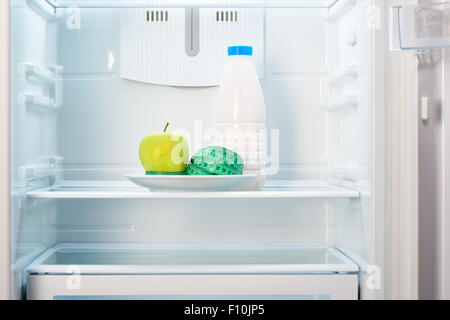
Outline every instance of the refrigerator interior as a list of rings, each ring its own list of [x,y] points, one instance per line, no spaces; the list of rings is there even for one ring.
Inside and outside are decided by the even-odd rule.
[[[367,22],[368,1],[329,0],[255,1],[228,2],[194,1],[169,1],[162,10],[160,1],[82,0],[11,0],[11,164],[12,296],[21,300],[26,278],[24,268],[45,251],[63,243],[128,245],[132,249],[133,244],[202,245],[218,249],[227,245],[272,247],[275,243],[281,252],[291,246],[336,248],[364,268],[370,261],[372,150],[372,58],[373,52],[372,31]],[[164,28],[164,21],[151,21],[149,12],[169,11],[169,20],[187,4],[203,6],[199,10],[214,10],[214,18],[237,9],[245,17],[252,17],[256,11],[263,15],[260,46],[256,53],[267,109],[268,147],[273,166],[265,187],[261,191],[239,192],[148,192],[131,184],[123,175],[142,171],[138,156],[139,143],[146,134],[162,130],[166,123],[192,133],[191,152],[201,146],[204,132],[214,127],[214,107],[218,92],[218,86],[171,86],[124,79],[122,64],[130,61],[123,58],[124,15],[137,15],[143,24],[159,23],[154,36],[177,49],[179,45]],[[231,21],[218,19],[210,23],[219,35]],[[125,254],[113,263],[124,264],[127,258]],[[360,294],[364,297],[365,289],[362,285]]]

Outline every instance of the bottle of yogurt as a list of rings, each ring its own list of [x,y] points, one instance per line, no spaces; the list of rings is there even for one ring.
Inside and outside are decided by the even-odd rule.
[[[219,92],[219,97],[216,112],[216,144],[232,150],[242,156],[244,160],[244,174],[254,174],[258,176],[250,183],[242,188],[245,190],[253,190],[261,188],[264,184],[266,179],[267,144],[266,113],[264,98],[259,79],[253,61],[253,50],[251,46],[233,46],[228,48],[228,58]]]

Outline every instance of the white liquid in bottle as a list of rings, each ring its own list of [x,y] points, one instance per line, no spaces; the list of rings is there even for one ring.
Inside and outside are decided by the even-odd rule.
[[[244,160],[244,174],[257,174],[257,178],[242,188],[246,190],[260,189],[265,183],[267,152],[266,110],[263,94],[252,56],[252,47],[244,46],[235,46],[228,49],[229,56],[219,92],[219,96],[216,114],[216,128],[218,132],[216,139],[216,144],[227,148],[241,155]]]

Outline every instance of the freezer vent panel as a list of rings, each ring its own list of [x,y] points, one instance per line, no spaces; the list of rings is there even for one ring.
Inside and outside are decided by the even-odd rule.
[[[227,59],[227,47],[233,45],[251,45],[254,49],[254,61],[261,79],[263,75],[264,21],[264,9],[245,9],[219,10],[212,8],[171,8],[169,9],[138,9],[126,10],[122,11],[121,36],[121,77],[125,79],[148,83],[161,85],[195,87],[219,85]],[[162,14],[163,23],[159,22]]]

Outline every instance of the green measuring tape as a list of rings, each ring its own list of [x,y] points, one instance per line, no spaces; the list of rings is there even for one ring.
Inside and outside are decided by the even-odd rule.
[[[223,147],[211,146],[202,149],[195,153],[187,167],[186,174],[191,175],[243,175],[244,162],[241,156],[234,152]]]

